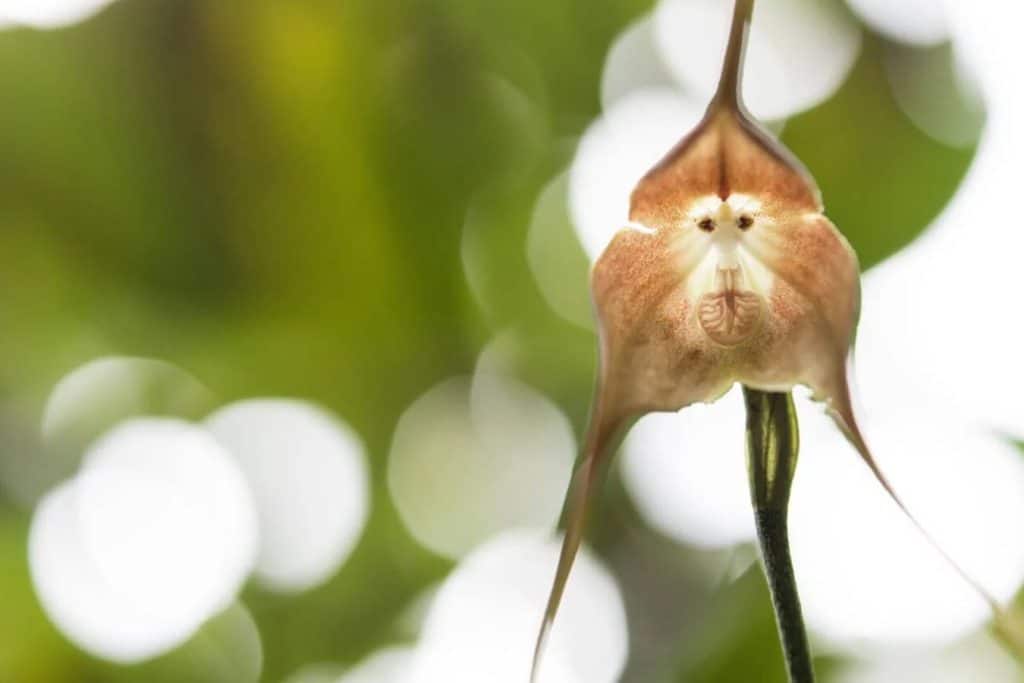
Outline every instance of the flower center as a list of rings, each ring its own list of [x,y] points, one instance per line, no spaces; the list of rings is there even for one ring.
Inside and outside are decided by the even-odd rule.
[[[699,301],[697,313],[701,327],[712,340],[724,346],[735,346],[751,336],[761,322],[763,307],[763,301],[760,295],[744,287],[742,268],[737,267],[717,267],[716,272],[716,289],[704,294]]]
[[[746,249],[746,242],[756,239],[757,230],[770,226],[770,222],[759,214],[760,202],[750,196],[734,194],[723,200],[713,195],[696,200],[688,218],[697,229],[702,245],[694,245],[701,255],[689,278],[689,291],[696,304],[696,314],[701,328],[712,341],[723,346],[736,346],[754,334],[762,321],[765,306],[764,295],[771,283],[771,273]]]

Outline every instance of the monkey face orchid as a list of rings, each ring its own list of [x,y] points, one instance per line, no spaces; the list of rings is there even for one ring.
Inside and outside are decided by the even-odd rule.
[[[674,411],[697,402],[713,402],[737,382],[766,391],[787,391],[797,384],[808,386],[848,424],[853,424],[844,368],[856,324],[859,295],[858,263],[850,246],[822,212],[818,189],[799,163],[738,110],[713,108],[691,134],[639,183],[631,198],[631,225],[618,233],[593,268],[592,289],[602,337],[600,391],[595,417],[612,422],[652,411]]]
[[[859,312],[859,264],[849,244],[824,214],[819,190],[803,165],[747,115],[739,97],[739,75],[753,0],[737,0],[720,86],[702,121],[642,179],[631,194],[629,224],[617,233],[593,267],[591,287],[600,340],[600,367],[588,434],[566,506],[565,541],[535,652],[533,675],[564,590],[600,474],[628,423],[651,411],[676,411],[694,403],[716,401],[737,381],[747,388],[748,444],[786,443],[790,460],[777,469],[787,484],[776,488],[762,464],[752,467],[752,491],[775,490],[776,530],[784,542],[773,549],[762,545],[767,565],[789,560],[785,533],[785,507],[796,454],[795,426],[787,393],[798,384],[811,388],[883,487],[919,529],[876,464],[858,428],[852,409],[847,370]],[[999,623],[1001,612],[996,601],[946,556],[955,569],[991,605]],[[800,611],[793,586],[790,598]],[[768,553],[783,552],[768,563]]]

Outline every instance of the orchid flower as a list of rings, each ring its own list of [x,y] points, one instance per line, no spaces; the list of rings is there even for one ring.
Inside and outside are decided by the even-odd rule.
[[[642,179],[631,194],[629,223],[617,233],[593,267],[591,287],[600,340],[600,365],[588,434],[566,505],[565,540],[534,655],[533,679],[581,541],[588,510],[606,465],[625,431],[639,416],[656,411],[676,411],[696,403],[716,401],[736,383],[743,384],[748,414],[747,435],[751,489],[763,557],[792,681],[812,681],[813,675],[786,538],[786,511],[798,446],[796,419],[789,393],[796,385],[809,387],[889,495],[919,528],[877,465],[857,424],[852,405],[848,363],[859,315],[860,288],[859,267],[853,248],[825,215],[819,189],[803,165],[748,114],[741,99],[740,76],[754,0],[737,0],[719,86],[699,124]],[[990,595],[960,569],[940,548],[940,552],[991,606],[1000,625],[1000,607]]]

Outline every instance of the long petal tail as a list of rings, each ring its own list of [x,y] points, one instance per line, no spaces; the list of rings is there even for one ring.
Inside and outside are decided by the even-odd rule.
[[[909,510],[879,466],[866,442],[854,416],[848,380],[841,383],[841,394],[833,398],[829,411],[830,415],[847,439],[855,448],[878,482],[907,518],[919,531],[926,540],[973,590],[989,605],[998,621],[1005,619],[1006,615],[999,601],[960,565],[942,546]]]
[[[601,409],[596,409],[590,424],[581,461],[574,475],[567,498],[564,521],[565,534],[556,573],[536,642],[531,668],[530,683],[537,683],[544,649],[563,596],[570,573],[581,544],[590,507],[598,492],[606,469],[605,465],[615,450],[621,431],[622,420],[607,421]]]

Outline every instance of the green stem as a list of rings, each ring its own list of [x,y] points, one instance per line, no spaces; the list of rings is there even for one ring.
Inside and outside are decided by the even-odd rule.
[[[814,683],[812,659],[804,625],[788,540],[787,516],[785,509],[765,509],[754,511],[765,573],[769,584],[784,656],[791,683]]]
[[[814,683],[814,671],[794,573],[788,538],[788,502],[799,449],[798,425],[791,396],[787,393],[770,393],[743,387],[747,413],[747,453],[751,492],[757,530],[764,568],[771,594],[784,657],[791,683]]]

